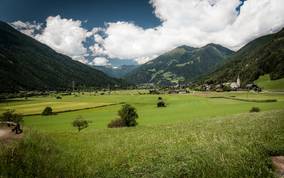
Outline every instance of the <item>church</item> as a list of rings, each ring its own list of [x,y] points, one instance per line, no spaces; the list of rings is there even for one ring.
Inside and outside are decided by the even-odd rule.
[[[241,84],[241,82],[238,74],[237,81],[236,82],[232,82],[230,85],[230,88],[236,90],[236,89],[240,88]]]

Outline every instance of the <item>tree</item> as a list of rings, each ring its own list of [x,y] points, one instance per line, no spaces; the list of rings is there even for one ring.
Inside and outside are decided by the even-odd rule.
[[[53,114],[52,109],[51,107],[47,107],[43,110],[42,115],[52,115]]]
[[[136,111],[136,110],[137,109],[132,106],[128,104],[124,104],[126,105],[123,105],[121,109],[118,112],[118,114],[120,117],[125,123],[127,127],[129,127],[136,126],[138,123],[137,124],[136,120],[138,117],[138,115]]]
[[[72,124],[74,126],[72,127],[77,127],[79,132],[83,129],[88,127],[88,121],[83,119],[82,116],[80,116],[74,120]]]
[[[12,125],[15,127],[11,130],[17,134],[19,134],[23,132],[23,130],[21,128],[20,123],[22,122],[23,118],[23,116],[21,114],[15,113],[15,110],[7,110],[7,111],[3,113],[3,117],[1,118],[1,122],[6,123],[7,123],[8,127],[12,127],[10,126]]]
[[[137,125],[138,124],[136,120],[138,117],[138,115],[135,108],[132,106],[128,104],[126,104],[122,106],[122,107],[118,112],[119,118],[116,119],[111,121],[108,125],[109,128],[124,127],[133,127]]]
[[[132,106],[128,104],[124,104],[126,105],[123,105],[121,109],[118,112],[118,114],[120,117],[124,122],[127,127],[132,127],[137,125],[138,124],[136,120],[138,117],[138,115],[136,111],[136,110],[137,109]]]

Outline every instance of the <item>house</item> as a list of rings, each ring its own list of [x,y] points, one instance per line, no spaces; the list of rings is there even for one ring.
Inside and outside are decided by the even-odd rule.
[[[257,85],[252,83],[253,84],[247,84],[246,87],[248,90],[252,90],[258,92],[260,92],[262,89],[258,86]]]
[[[168,94],[178,94],[180,92],[177,90],[170,90],[169,89]]]

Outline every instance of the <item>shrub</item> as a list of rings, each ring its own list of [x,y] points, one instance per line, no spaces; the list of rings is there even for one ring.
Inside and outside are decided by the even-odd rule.
[[[125,127],[126,125],[124,121],[122,119],[118,118],[118,119],[113,120],[108,124],[108,128],[112,128]]]
[[[42,115],[52,115],[53,114],[52,109],[51,107],[47,107],[43,110]]]
[[[62,99],[62,97],[60,96],[56,96],[56,99]]]
[[[14,126],[12,130],[12,132],[16,132],[14,133],[19,134],[23,132],[23,130],[21,128],[20,123],[22,122],[23,118],[23,116],[21,114],[15,113],[15,110],[6,110],[8,111],[4,112],[2,117],[0,121],[5,123],[6,122],[8,126],[9,127]]]
[[[15,111],[16,110],[7,110],[7,111],[3,113],[3,115],[1,119],[1,121],[6,122],[12,122],[13,121],[12,117],[13,119],[13,115]]]
[[[260,108],[256,107],[252,107],[250,111],[251,112],[260,112]]]
[[[162,99],[162,97],[158,97],[157,107],[166,107],[165,103]]]
[[[79,132],[83,129],[88,127],[88,121],[83,119],[80,115],[79,117],[74,120],[72,124],[74,126],[72,127],[77,127],[77,128]]]
[[[138,115],[136,111],[136,108],[128,104],[126,104],[122,106],[122,107],[118,112],[119,118],[110,122],[108,125],[109,128],[118,127],[133,127],[137,125],[138,124],[136,120],[138,117]]]
[[[158,101],[157,106],[158,107],[165,107],[165,105],[164,101]]]

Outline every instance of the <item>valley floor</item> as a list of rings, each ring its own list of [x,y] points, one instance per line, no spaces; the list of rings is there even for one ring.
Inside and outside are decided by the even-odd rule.
[[[157,108],[156,104],[158,95],[142,95],[135,91],[127,92],[123,91],[107,95],[94,95],[88,92],[78,97],[70,96],[65,96],[59,101],[52,97],[39,97],[31,98],[27,101],[20,101],[1,103],[0,107],[19,109],[24,115],[28,104],[36,108],[36,103],[56,102],[87,103],[91,105],[101,103],[116,103],[125,102],[135,106],[139,115],[138,126],[134,128],[106,129],[107,123],[115,118],[120,105],[115,105],[79,111],[61,113],[51,116],[28,116],[24,117],[25,135],[23,139],[12,144],[5,144],[0,142],[0,177],[115,177],[229,177],[275,177],[271,156],[284,155],[284,95],[271,93],[251,93],[241,92],[219,93],[194,93],[183,95],[161,95],[167,103],[167,108]],[[79,115],[91,122],[89,127],[79,133],[70,123]],[[248,113],[253,106],[261,108],[259,113]]]

